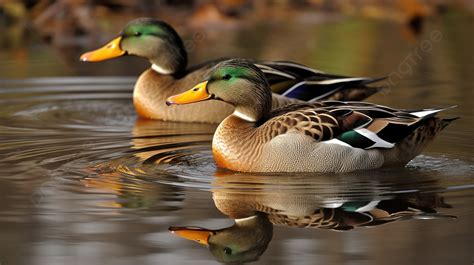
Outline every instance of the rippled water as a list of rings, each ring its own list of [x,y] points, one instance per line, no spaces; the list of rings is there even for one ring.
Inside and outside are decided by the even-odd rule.
[[[473,111],[471,104],[473,94],[472,59],[472,34],[462,34],[462,42],[452,36],[472,30],[472,19],[451,26],[451,18],[429,26],[430,31],[441,28],[445,37],[423,60],[412,66],[412,73],[369,100],[398,107],[459,106],[442,115],[462,117],[444,131],[428,149],[405,168],[368,171],[341,175],[303,174],[259,175],[239,174],[218,170],[213,162],[210,146],[215,125],[137,120],[130,100],[135,77],[61,77],[10,79],[6,75],[0,85],[0,264],[209,264],[218,261],[259,259],[259,264],[472,264],[474,202]],[[256,52],[252,38],[246,43],[223,43],[221,49],[210,51],[201,47],[191,55],[196,58],[217,56],[216,51],[242,46],[241,56],[288,58],[330,71],[356,75],[381,75],[395,71],[405,57],[415,50],[416,44],[393,34],[387,37],[386,32],[396,26],[370,21],[341,21],[301,28],[297,25],[286,28],[270,27],[275,36],[298,35],[315,31],[304,38],[309,43],[319,43],[316,48],[289,54],[278,43],[269,54]],[[226,228],[217,232],[210,253],[204,246],[176,237],[167,230],[171,227],[197,226],[213,229]],[[369,40],[365,44],[357,40],[351,45],[341,42],[352,35],[362,34]],[[247,221],[246,226],[236,227],[231,219],[247,217],[257,213],[256,220]],[[88,70],[75,65],[81,75],[96,73],[102,66],[90,66]],[[353,50],[343,58],[338,58],[327,45],[334,45],[341,51]],[[234,257],[225,257],[219,243],[231,246]],[[262,28],[241,30],[239,34],[258,35]],[[262,231],[263,242],[251,241],[256,231]],[[382,49],[393,49],[393,54],[375,57]],[[376,42],[380,45],[367,50],[364,45]],[[375,203],[380,208],[369,210]]]

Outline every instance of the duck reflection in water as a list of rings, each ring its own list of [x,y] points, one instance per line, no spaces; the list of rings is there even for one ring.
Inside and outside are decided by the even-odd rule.
[[[225,263],[237,263],[254,261],[265,252],[273,234],[273,225],[270,221],[267,214],[260,212],[255,212],[253,216],[245,218],[235,219],[235,224],[231,226],[222,229],[214,230],[196,227],[170,227],[169,229],[172,233],[189,240],[193,240],[209,247],[210,252],[219,261]]]
[[[180,209],[184,194],[177,186],[154,182],[160,175],[160,180],[166,182],[179,183],[181,179],[171,174],[167,174],[163,168],[175,164],[179,161],[185,161],[189,160],[189,156],[209,147],[212,137],[212,133],[215,129],[215,125],[202,123],[182,123],[166,122],[155,120],[146,120],[138,119],[134,125],[131,133],[130,148],[112,158],[109,157],[100,163],[96,163],[87,168],[88,175],[80,180],[86,186],[117,196],[115,200],[107,200],[99,201],[99,206],[118,208],[133,208],[171,210]],[[185,160],[179,160],[179,158],[185,158]]]
[[[437,208],[451,208],[442,197],[431,191],[436,189],[436,179],[423,179],[418,187],[413,183],[398,183],[396,187],[388,188],[386,184],[394,181],[371,178],[361,178],[355,175],[347,176],[271,176],[235,175],[217,176],[213,184],[213,200],[218,210],[235,221],[234,225],[219,229],[210,229],[198,227],[170,227],[169,231],[177,236],[206,245],[217,260],[224,263],[243,263],[257,260],[265,251],[273,236],[273,225],[290,227],[327,229],[343,231],[361,227],[376,226],[402,220],[419,219],[454,218],[456,217],[437,213]],[[405,185],[423,192],[391,194],[390,190],[403,190]]]

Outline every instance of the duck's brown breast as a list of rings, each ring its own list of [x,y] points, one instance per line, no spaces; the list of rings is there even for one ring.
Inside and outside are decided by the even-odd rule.
[[[236,171],[250,172],[255,165],[258,164],[262,144],[256,136],[255,138],[256,129],[254,123],[245,121],[233,115],[231,115],[222,122],[217,129],[214,135],[212,146],[213,153],[216,164],[220,167]]]
[[[191,88],[204,78],[202,71],[196,71],[191,73],[180,79],[176,79],[172,76],[159,74],[150,69],[140,76],[136,83],[133,96],[135,109],[140,117],[151,119],[158,119],[168,121],[199,122],[218,123],[232,113],[232,106],[220,101],[207,101],[187,105],[171,106],[166,106],[166,99],[170,96],[183,92]]]

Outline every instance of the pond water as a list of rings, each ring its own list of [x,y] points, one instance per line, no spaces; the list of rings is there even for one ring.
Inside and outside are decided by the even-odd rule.
[[[264,175],[234,174],[217,170],[209,148],[216,125],[137,120],[132,106],[131,93],[137,75],[148,66],[138,58],[125,58],[97,64],[84,64],[77,61],[79,53],[96,46],[76,48],[53,48],[32,39],[8,48],[0,57],[0,199],[0,264],[214,264],[220,261],[250,261],[258,259],[258,264],[472,264],[474,240],[474,145],[473,74],[474,18],[455,11],[429,21],[420,36],[412,36],[397,23],[354,18],[344,18],[315,23],[311,20],[297,21],[284,25],[270,24],[204,33],[199,38],[189,33],[192,62],[198,62],[213,57],[230,56],[294,60],[325,71],[348,75],[377,76],[390,75],[386,90],[368,100],[400,108],[459,106],[440,115],[460,118],[442,132],[434,142],[405,168],[369,171],[340,175],[302,174]],[[216,230],[211,248],[181,238],[169,232],[185,226],[198,226]],[[235,226],[233,219],[256,215],[253,219],[245,219]]]

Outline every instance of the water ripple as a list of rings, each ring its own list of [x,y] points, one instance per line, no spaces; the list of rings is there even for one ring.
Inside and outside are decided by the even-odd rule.
[[[467,160],[442,156],[420,155],[404,169],[385,169],[340,175],[328,174],[241,174],[218,170],[214,163],[210,146],[216,125],[137,120],[130,99],[130,87],[133,82],[131,78],[115,79],[60,78],[54,79],[2,80],[0,94],[5,95],[4,111],[0,113],[0,172],[10,181],[28,181],[35,183],[37,192],[47,194],[54,188],[80,194],[104,194],[99,204],[105,207],[111,207],[118,204],[122,207],[151,207],[157,200],[170,202],[167,209],[176,209],[180,196],[180,189],[215,190],[223,189],[229,192],[252,193],[273,193],[284,192],[350,199],[358,199],[378,197],[383,198],[398,194],[420,192],[442,192],[472,189],[474,164]],[[17,101],[8,101],[9,97],[18,97]],[[151,195],[158,190],[160,195]],[[104,101],[101,95],[108,95]]]

